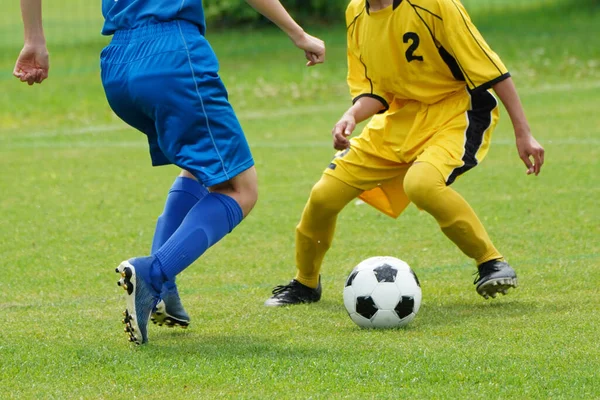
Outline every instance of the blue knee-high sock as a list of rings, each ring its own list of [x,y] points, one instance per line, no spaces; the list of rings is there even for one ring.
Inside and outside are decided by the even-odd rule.
[[[199,182],[194,179],[180,176],[175,179],[168,195],[165,204],[163,212],[158,218],[152,244],[151,253],[155,252],[167,241],[180,225],[191,208],[208,193],[208,190]]]
[[[217,242],[234,229],[243,220],[243,213],[237,202],[229,196],[218,193],[210,193],[192,207],[177,230],[173,234],[152,256],[130,260],[145,280],[150,283],[156,291],[160,291],[164,281],[171,280],[178,274],[190,265],[198,258],[211,246]]]
[[[168,194],[162,215],[158,218],[152,244],[151,253],[155,253],[172,235],[181,224],[183,220],[193,206],[207,194],[208,190],[199,182],[194,179],[180,176],[175,179],[175,180]],[[164,282],[162,293],[176,289],[175,279]]]

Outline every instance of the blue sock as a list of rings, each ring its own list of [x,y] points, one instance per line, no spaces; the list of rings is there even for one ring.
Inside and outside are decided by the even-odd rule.
[[[153,254],[168,240],[181,224],[183,220],[191,208],[208,193],[207,189],[200,183],[194,179],[180,176],[175,179],[175,180],[168,194],[162,215],[158,218],[152,244],[151,253]],[[172,291],[176,290],[175,279],[166,281],[163,287],[163,292]]]
[[[151,268],[147,268],[148,272],[147,277],[152,279],[153,285],[157,284],[159,279],[170,280],[190,265],[197,259],[211,246],[220,240],[237,226],[243,218],[243,213],[237,202],[229,196],[218,193],[210,193],[192,207],[177,230],[173,234],[151,257]],[[147,260],[143,263],[147,265],[150,260]]]
[[[155,252],[167,241],[180,225],[183,220],[191,208],[208,193],[207,189],[199,182],[194,179],[179,176],[175,180],[168,194],[162,215],[158,218],[152,244],[151,253]]]

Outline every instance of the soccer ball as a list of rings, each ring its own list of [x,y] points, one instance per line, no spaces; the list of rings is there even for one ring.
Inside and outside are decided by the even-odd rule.
[[[352,271],[346,281],[343,294],[344,304],[351,319],[360,327],[371,328],[391,328],[405,326],[414,319],[420,307],[422,296],[419,280],[408,264],[398,258],[378,256],[367,259],[358,264]]]

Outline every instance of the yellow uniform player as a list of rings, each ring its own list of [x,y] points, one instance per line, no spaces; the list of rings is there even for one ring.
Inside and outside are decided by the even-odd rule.
[[[289,284],[276,287],[265,305],[276,306],[318,301],[321,295],[320,270],[324,255],[331,245],[338,213],[352,200],[358,197],[387,215],[397,218],[410,202],[435,217],[445,235],[478,265],[478,277],[475,282],[477,292],[488,299],[517,285],[516,274],[492,243],[485,229],[471,207],[450,185],[460,176],[483,160],[489,148],[491,135],[498,120],[498,102],[491,89],[497,94],[507,110],[513,123],[518,151],[530,174],[538,174],[543,163],[544,150],[532,136],[516,90],[506,67],[485,41],[458,0],[351,0],[346,13],[348,49],[348,83],[354,104],[345,112],[332,131],[334,147],[340,151],[314,187],[296,230],[296,257],[297,275]],[[348,139],[356,124],[371,117],[359,137]]]

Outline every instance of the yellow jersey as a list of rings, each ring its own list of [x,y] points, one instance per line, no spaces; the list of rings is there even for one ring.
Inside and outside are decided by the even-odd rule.
[[[347,30],[348,82],[353,101],[363,96],[375,97],[384,104],[386,110],[401,107],[409,101],[416,101],[426,104],[434,104],[467,87],[472,92],[489,89],[492,85],[510,76],[502,61],[491,49],[472,22],[463,5],[457,0],[394,0],[393,5],[378,11],[370,10],[367,0],[352,0],[347,8],[346,15]]]

